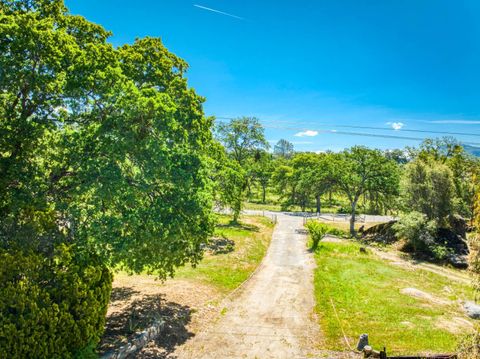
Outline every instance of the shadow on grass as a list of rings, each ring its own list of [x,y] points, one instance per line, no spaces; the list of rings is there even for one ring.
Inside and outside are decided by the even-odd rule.
[[[222,229],[237,229],[255,232],[259,232],[260,231],[260,227],[256,226],[256,225],[239,222],[230,221],[228,224],[219,224],[218,223],[217,228]]]
[[[107,318],[104,335],[98,348],[100,354],[116,349],[129,342],[140,332],[149,327],[156,321],[160,320],[165,322],[164,329],[159,337],[154,342],[147,344],[147,348],[142,353],[135,356],[137,358],[172,358],[171,354],[174,352],[176,347],[184,343],[195,334],[189,332],[186,326],[191,320],[191,308],[177,303],[166,301],[163,294],[157,294],[155,295],[146,295],[129,303],[124,307],[108,316]],[[129,298],[136,292],[130,288],[123,288],[115,290],[117,297],[121,293]]]

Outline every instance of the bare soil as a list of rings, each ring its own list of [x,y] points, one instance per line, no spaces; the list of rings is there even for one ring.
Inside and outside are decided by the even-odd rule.
[[[452,269],[447,267],[444,267],[426,262],[410,259],[405,258],[394,252],[382,250],[374,247],[370,247],[376,255],[385,260],[387,260],[394,264],[406,269],[413,270],[420,268],[442,276],[451,279],[451,280],[469,284],[471,283],[471,279],[468,274],[465,270]]]
[[[156,318],[166,321],[165,329],[160,338],[143,348],[135,357],[140,358],[166,358],[171,356],[179,346],[183,344],[197,332],[200,326],[212,320],[217,312],[217,308],[210,303],[221,300],[221,293],[212,286],[188,280],[175,279],[164,282],[157,281],[153,276],[117,274],[114,281],[111,300],[107,315],[106,331],[100,346],[101,353],[116,348],[130,341],[137,332],[150,326]]]

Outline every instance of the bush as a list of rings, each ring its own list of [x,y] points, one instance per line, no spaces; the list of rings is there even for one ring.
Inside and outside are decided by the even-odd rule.
[[[438,244],[435,239],[438,230],[435,220],[428,220],[426,215],[418,212],[414,211],[400,217],[398,222],[393,225],[393,227],[399,239],[403,239],[407,241],[405,248],[406,250],[414,252],[416,254],[423,254],[431,256],[439,260],[443,260],[448,257],[451,251],[446,246]]]
[[[345,232],[341,230],[331,226],[327,224],[316,221],[308,221],[305,226],[307,228],[312,240],[312,245],[311,249],[314,250],[317,248],[319,243],[326,234],[330,234],[340,236],[344,236]]]
[[[61,245],[55,250],[55,254],[49,259],[40,253],[0,250],[0,298],[0,358],[58,358],[85,357],[91,355],[103,332],[107,307],[111,290],[112,276],[109,270],[101,264],[96,256],[84,254],[72,247]]]

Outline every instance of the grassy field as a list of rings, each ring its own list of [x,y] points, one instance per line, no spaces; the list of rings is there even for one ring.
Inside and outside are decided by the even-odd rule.
[[[179,269],[175,278],[186,278],[199,280],[215,286],[222,291],[229,291],[235,288],[250,276],[264,256],[269,245],[274,224],[268,219],[263,217],[246,216],[242,216],[239,224],[230,224],[231,216],[220,216],[218,225],[215,231],[215,236],[221,237],[225,237],[235,242],[234,251],[229,253],[216,255],[206,254],[201,263],[195,268],[188,266]]]
[[[317,303],[316,309],[319,314],[321,327],[326,337],[326,345],[333,350],[346,350],[341,327],[345,332],[351,347],[355,346],[360,334],[368,332],[371,345],[375,348],[386,346],[389,354],[412,354],[454,351],[459,338],[471,329],[471,324],[463,313],[457,300],[471,298],[474,294],[469,286],[436,274],[422,270],[408,270],[380,259],[373,253],[360,253],[358,244],[352,242],[334,243],[321,243],[315,254],[315,258],[318,266],[315,271],[315,295]],[[429,294],[431,298],[420,298],[402,294],[401,290],[407,288],[415,288]],[[332,301],[338,314],[337,319]]]

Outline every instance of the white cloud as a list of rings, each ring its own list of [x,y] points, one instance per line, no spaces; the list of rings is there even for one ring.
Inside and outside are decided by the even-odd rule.
[[[318,131],[311,130],[307,130],[305,131],[299,132],[294,135],[297,137],[313,137],[318,135]]]
[[[405,126],[404,123],[400,122],[387,122],[387,125],[389,125],[393,128],[392,129],[396,130],[400,130],[401,129]]]

